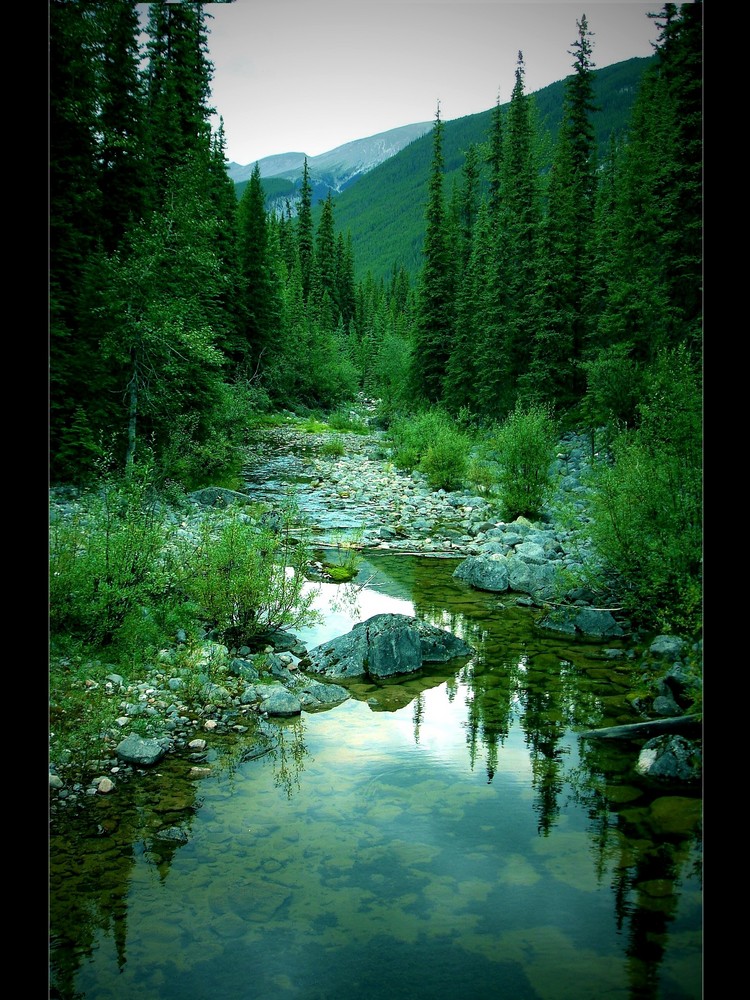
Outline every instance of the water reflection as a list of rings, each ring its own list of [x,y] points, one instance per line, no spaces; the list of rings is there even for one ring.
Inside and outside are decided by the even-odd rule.
[[[468,991],[479,998],[681,1000],[701,997],[701,802],[698,792],[648,788],[633,770],[638,746],[581,740],[578,731],[630,720],[628,662],[605,660],[600,646],[540,633],[529,608],[501,608],[497,596],[473,592],[453,580],[451,562],[372,554],[352,584],[321,588],[321,600],[331,602],[325,623],[301,636],[310,646],[347,631],[353,623],[385,610],[417,615],[463,636],[477,651],[471,658],[388,683],[350,682],[353,699],[335,709],[262,725],[258,732],[211,738],[205,778],[190,778],[192,761],[175,759],[119,787],[115,796],[90,799],[74,823],[55,816],[50,845],[51,967],[56,996],[87,999],[269,997],[338,1000],[362,993],[372,997],[447,1000]]]

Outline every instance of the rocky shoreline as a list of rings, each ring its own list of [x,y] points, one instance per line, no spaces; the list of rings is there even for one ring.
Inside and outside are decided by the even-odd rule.
[[[329,432],[312,438],[292,425],[269,428],[248,457],[246,493],[211,488],[194,493],[190,510],[166,512],[175,534],[195,533],[209,508],[213,516],[250,518],[249,505],[258,501],[251,485],[259,464],[270,455],[287,456],[305,499],[304,510],[323,546],[329,539],[346,537],[360,548],[387,550],[424,556],[460,558],[454,576],[479,589],[508,593],[519,603],[549,610],[541,625],[561,632],[585,634],[603,640],[628,636],[630,626],[596,603],[596,595],[582,588],[565,594],[565,609],[550,607],[561,571],[575,573],[594,557],[581,530],[587,522],[584,480],[590,457],[589,440],[571,434],[562,439],[552,470],[557,488],[536,522],[522,518],[504,524],[491,498],[467,491],[432,491],[422,473],[405,473],[394,467],[382,435]],[[153,766],[168,753],[185,754],[199,770],[204,758],[207,732],[254,732],[261,746],[274,738],[266,719],[328,709],[349,697],[346,687],[313,677],[314,653],[301,646],[292,634],[269,635],[263,650],[229,649],[209,637],[190,663],[181,654],[182,636],[152,664],[144,666],[142,680],[127,682],[114,670],[104,679],[104,696],[116,701],[120,713],[113,729],[104,735],[104,754],[87,780],[68,776],[64,753],[58,766],[50,765],[50,811],[81,804],[87,796],[113,793],[118,780]],[[639,708],[646,718],[674,718],[689,712],[695,696],[695,672],[687,669],[686,661],[700,656],[700,651],[678,637],[656,637],[640,666],[654,674],[654,694]],[[671,736],[667,754],[686,780],[696,780],[696,748],[675,743],[684,737]],[[64,517],[72,497],[52,492],[49,518]],[[326,454],[325,444],[335,439],[343,445],[344,455]],[[666,757],[650,761],[655,775]],[[611,655],[636,655],[617,648]]]

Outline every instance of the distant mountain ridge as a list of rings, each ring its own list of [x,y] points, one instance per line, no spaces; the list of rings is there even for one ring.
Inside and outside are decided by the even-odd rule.
[[[369,273],[375,280],[388,280],[400,266],[414,277],[421,266],[425,229],[425,211],[433,148],[433,121],[403,127],[354,141],[316,157],[308,157],[314,221],[316,225],[322,204],[331,192],[336,195],[334,214],[337,231],[351,234],[357,279]],[[654,63],[656,56],[637,57],[594,71],[595,100],[599,110],[592,117],[600,158],[605,155],[612,136],[623,136],[627,130],[630,113],[645,69]],[[483,112],[443,122],[444,188],[448,194],[455,184],[461,184],[466,151],[470,145],[487,143],[493,107]],[[289,210],[294,216],[300,193],[305,153],[283,153],[258,161],[268,210],[277,214]],[[563,110],[565,80],[560,80],[532,94],[541,128],[548,133],[550,154],[558,132]],[[227,166],[239,200],[255,165],[241,167],[234,163]],[[243,180],[236,180],[238,171],[245,171]]]
[[[326,197],[329,191],[338,195],[355,181],[431,130],[432,121],[410,124],[360,139],[354,140],[316,156],[307,156],[302,152],[287,152],[263,158],[257,162],[268,198],[269,208],[273,208],[275,200],[292,198],[301,179],[306,157],[314,197]],[[255,162],[244,166],[231,161],[227,167],[227,174],[240,188],[249,180],[255,167]]]

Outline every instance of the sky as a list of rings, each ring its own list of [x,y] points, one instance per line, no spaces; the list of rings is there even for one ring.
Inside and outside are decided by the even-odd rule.
[[[409,124],[433,121],[439,106],[441,119],[447,121],[484,111],[511,98],[519,49],[524,55],[526,93],[532,93],[572,73],[572,47],[578,36],[577,22],[586,14],[595,69],[634,57],[652,55],[659,28],[646,14],[663,9],[662,0],[652,4],[623,0],[590,3],[478,0],[237,0],[233,3],[206,3],[209,59],[213,65],[212,103],[224,123],[227,161],[248,165],[270,155],[294,151],[313,157],[348,142]]]

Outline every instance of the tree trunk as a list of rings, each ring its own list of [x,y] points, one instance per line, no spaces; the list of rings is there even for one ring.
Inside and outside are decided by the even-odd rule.
[[[675,732],[687,736],[700,736],[702,732],[702,716],[696,715],[683,716],[658,719],[586,731],[580,734],[581,738],[623,739],[649,737],[666,733]]]

